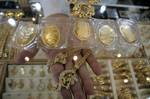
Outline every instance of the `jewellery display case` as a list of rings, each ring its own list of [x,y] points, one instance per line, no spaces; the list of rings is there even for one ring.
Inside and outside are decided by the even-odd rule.
[[[63,99],[60,92],[62,87],[68,89],[76,83],[81,81],[81,79],[77,80],[76,75],[80,67],[84,62],[93,84],[94,95],[87,95],[87,99],[150,99],[150,19],[149,17],[150,9],[147,5],[144,0],[141,5],[133,0],[122,1],[120,0],[102,0],[100,4],[97,0],[87,0],[89,2],[83,3],[85,0],[81,0],[82,2],[78,4],[76,0],[66,0],[71,3],[70,5],[70,13],[66,20],[64,15],[62,19],[51,17],[44,19],[42,10],[38,11],[33,8],[32,14],[28,15],[27,10],[23,12],[16,12],[17,10],[10,12],[4,5],[4,9],[0,7],[0,99]],[[93,65],[97,61],[101,66],[101,75],[96,75],[87,60],[91,53],[95,58]],[[58,63],[64,66],[64,71],[58,75],[58,82],[55,82],[55,79],[51,69],[56,63]],[[70,71],[65,70],[68,59],[73,56],[72,60],[74,65]],[[16,20],[15,27],[10,26],[9,21],[10,17]],[[33,6],[35,2],[31,3],[25,0],[26,5],[24,9],[27,7]],[[80,51],[82,58],[78,62],[78,54],[75,52]],[[92,49],[83,56],[83,49]],[[62,52],[55,55],[58,50],[62,50]],[[64,48],[67,52],[63,52]],[[20,0],[21,4],[24,2]]]

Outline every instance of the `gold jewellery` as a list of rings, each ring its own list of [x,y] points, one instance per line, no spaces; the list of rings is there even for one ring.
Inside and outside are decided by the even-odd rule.
[[[91,18],[95,13],[95,9],[93,5],[94,4],[98,3],[98,0],[87,0],[87,2],[79,2],[79,0],[66,0],[70,3],[75,5],[74,6],[72,9],[72,15],[80,18]]]
[[[49,26],[45,26],[43,30],[43,32],[41,36],[42,43],[47,47],[49,47],[47,48],[57,47],[60,42],[60,31],[58,27],[54,25],[47,25]]]
[[[16,40],[15,40],[17,45],[23,47],[24,47],[32,43],[35,38],[36,34],[35,26],[32,24],[27,24],[23,25],[19,27],[18,26],[18,31],[16,31],[16,38],[17,36]]]
[[[89,4],[85,3],[79,3],[75,4],[72,10],[73,17],[74,16],[81,18],[90,18],[95,14],[95,10],[93,6]]]
[[[119,99],[134,99],[134,97],[133,97],[131,92],[129,88],[121,88],[119,91],[119,96],[118,94]]]
[[[114,40],[115,36],[115,32],[114,29],[107,25],[102,26],[99,30],[99,34],[98,35],[99,39],[103,44],[109,46],[107,45],[111,45]]]
[[[49,69],[50,70],[51,70],[51,66],[52,66],[57,63],[64,64],[66,64],[67,60],[68,59],[66,58],[71,56],[76,52],[80,50],[79,48],[69,48],[65,51],[67,52],[58,53],[55,57],[54,60],[50,60],[48,61]]]
[[[10,29],[10,27],[4,24],[0,24],[0,29],[1,27],[0,34],[0,58],[2,58],[4,53],[6,42],[9,35]]]
[[[133,31],[130,26],[126,25],[122,25],[121,24],[120,29],[121,34],[126,41],[130,43],[134,43],[136,41],[136,37]]]
[[[67,89],[69,89],[71,85],[74,85],[76,81],[77,83],[78,79],[76,73],[76,72],[80,67],[83,63],[85,63],[86,60],[91,53],[91,51],[88,51],[84,57],[82,57],[82,59],[75,61],[74,67],[72,69],[63,71],[64,72],[60,73],[59,79],[59,83],[57,87],[58,91],[59,90],[63,87]]]
[[[73,32],[77,39],[79,39],[81,41],[85,41],[89,39],[91,35],[92,29],[90,23],[88,21],[81,19],[80,19],[75,22]]]
[[[100,76],[96,76],[92,77],[93,82],[94,86],[93,88],[96,95],[99,96],[111,96],[111,87],[110,82],[107,78],[107,76],[101,75]]]

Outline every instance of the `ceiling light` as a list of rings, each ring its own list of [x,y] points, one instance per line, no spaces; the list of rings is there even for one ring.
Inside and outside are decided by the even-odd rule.
[[[100,13],[104,13],[106,10],[106,6],[104,5],[102,5],[100,9]]]
[[[4,16],[4,12],[0,12],[0,16]]]
[[[24,58],[26,62],[30,61],[30,58],[28,57],[26,57]]]
[[[36,21],[36,18],[34,17],[33,16],[32,21]]]
[[[78,57],[79,56],[73,56],[73,60],[76,61],[77,61]]]
[[[118,59],[119,58],[122,56],[119,52],[117,55]]]
[[[40,3],[36,2],[31,4],[32,10],[40,12],[42,8]]]
[[[9,17],[8,22],[11,26],[16,27],[17,23],[16,25],[16,22],[14,18],[10,18]]]

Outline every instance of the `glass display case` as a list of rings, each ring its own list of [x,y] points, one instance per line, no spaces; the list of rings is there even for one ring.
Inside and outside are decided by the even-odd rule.
[[[30,11],[25,10],[20,8],[23,4],[23,0],[19,6],[17,0],[12,0],[2,1],[0,0],[0,99],[64,99],[60,92],[59,88],[70,88],[70,86],[74,86],[74,83],[80,82],[84,78],[80,74],[90,75],[90,80],[92,81],[94,94],[88,95],[86,99],[150,99],[150,6],[147,0],[100,0],[96,3],[92,0],[92,4],[89,0],[66,0],[69,2],[63,4],[62,9],[65,4],[64,12],[70,11],[69,15],[56,15],[45,18],[48,14],[47,11],[43,5],[45,3],[51,2],[51,0],[47,2],[41,1],[36,2],[31,0],[30,1],[24,0],[25,3]],[[64,71],[60,72],[57,80],[56,80],[53,73],[53,69],[58,72],[61,68],[61,64]],[[43,7],[39,10],[32,8],[34,4]],[[80,72],[80,68],[88,70],[88,74]],[[74,66],[70,71],[66,69],[68,64]],[[14,8],[15,5],[10,5],[13,1],[19,8]],[[81,79],[76,81],[76,73]],[[71,1],[70,8],[66,6]],[[85,68],[79,67],[84,64]],[[81,4],[78,4],[77,1],[81,1]],[[11,23],[15,21],[15,26]],[[53,10],[55,8],[49,7]],[[83,81],[83,88],[85,87]],[[59,3],[55,5],[59,6]],[[71,63],[67,63],[71,60]],[[58,66],[58,69],[54,68]],[[99,75],[98,72],[102,72]]]

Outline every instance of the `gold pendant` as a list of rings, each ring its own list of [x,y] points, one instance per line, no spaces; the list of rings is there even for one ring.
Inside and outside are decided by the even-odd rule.
[[[29,72],[30,75],[33,76],[35,75],[36,71],[33,66],[32,66]]]
[[[17,28],[19,28],[17,32],[16,30],[16,37],[17,35],[16,42],[17,46],[25,47],[26,46],[32,43],[36,36],[35,26],[32,24],[25,24],[27,25],[23,25],[19,27]]]
[[[98,35],[99,39],[103,44],[107,46],[111,45],[115,38],[115,34],[116,34],[114,30],[112,29],[114,28],[109,27],[111,26],[105,25],[101,27],[98,31],[99,31]]]
[[[130,26],[126,25],[121,25],[120,27],[120,31],[123,38],[129,43],[134,43],[136,41],[136,37],[134,32],[131,28]]]
[[[75,36],[77,36],[75,37],[81,41],[85,41],[89,39],[91,35],[92,29],[92,28],[89,22],[81,19],[79,20],[78,20],[75,22],[73,31]]]
[[[45,26],[43,30],[43,34],[42,32],[41,37],[42,42],[46,47],[50,48],[57,47],[60,42],[60,31],[58,27],[54,25],[47,25],[49,26]]]
[[[76,74],[74,71],[75,70],[66,70],[62,72],[59,77],[59,84],[57,89],[60,90],[61,90],[62,86],[63,87],[67,89],[69,89],[71,85],[72,85],[76,84],[74,83],[78,81]]]

